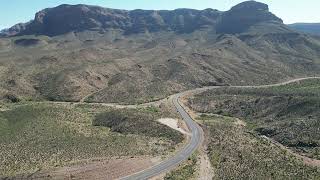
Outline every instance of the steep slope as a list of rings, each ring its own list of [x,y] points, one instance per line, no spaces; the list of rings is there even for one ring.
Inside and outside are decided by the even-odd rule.
[[[26,99],[64,101],[78,101],[87,95],[92,94],[86,101],[93,102],[108,102],[135,103],[155,100],[180,91],[201,86],[229,84],[239,85],[256,84],[265,84],[295,77],[308,76],[319,74],[320,66],[320,40],[291,30],[283,24],[281,20],[268,11],[267,5],[253,1],[249,1],[236,6],[225,12],[209,9],[203,10],[179,9],[172,11],[155,11],[137,10],[131,11],[108,9],[99,7],[82,5],[62,5],[55,8],[47,9],[37,13],[35,20],[27,24],[14,36],[0,39],[0,80],[0,95],[4,100],[11,101],[12,97],[20,99]]]
[[[228,11],[224,13],[223,14],[220,19],[217,26],[217,32],[220,33],[241,33],[246,31],[252,26],[256,25],[260,23],[273,23],[279,25],[280,25],[284,22],[282,20],[274,15],[270,12],[269,11],[268,5],[262,3],[258,3],[254,1],[248,1],[239,4],[233,7]]]
[[[274,15],[269,10],[268,5],[253,1],[246,1],[235,6],[226,12],[221,12],[217,10],[209,9],[202,10],[184,9],[177,9],[172,11],[162,10],[158,11],[152,10],[135,10],[131,11],[105,8],[80,4],[78,5],[68,5],[64,4],[54,8],[48,8],[36,13],[34,20],[25,24],[20,23],[7,30],[7,35],[28,35],[32,34],[53,36],[75,31],[94,30],[101,32],[113,30],[119,30],[125,34],[129,34],[149,32],[170,31],[178,33],[190,33],[205,28],[212,28],[219,33],[239,33],[247,31],[250,27],[262,23],[272,23],[279,26],[282,26],[282,20]]]
[[[104,8],[96,6],[92,6],[79,4],[80,5],[61,5],[57,7],[45,9],[37,13],[33,21],[25,24],[18,24],[7,30],[7,35],[28,35],[33,34],[53,36],[63,34],[74,31],[94,30],[102,32],[116,29],[126,34],[142,33],[147,32],[172,31],[181,33],[194,31],[201,28],[211,26],[216,22],[221,12],[211,9],[207,9],[202,11],[190,9],[179,9],[171,11],[161,10],[163,11],[147,10],[136,10],[130,11]]]

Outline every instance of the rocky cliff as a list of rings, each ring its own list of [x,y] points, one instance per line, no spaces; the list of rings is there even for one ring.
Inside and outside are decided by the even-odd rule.
[[[191,9],[161,10],[157,11],[153,10],[134,10],[130,11],[104,8],[96,6],[80,5],[63,5],[53,8],[44,9],[36,14],[34,20],[26,24],[19,24],[9,29],[6,33],[8,35],[18,35],[33,34],[53,36],[75,31],[93,30],[102,32],[112,30],[119,30],[125,34],[164,31],[173,31],[177,33],[190,33],[205,28],[210,28],[219,33],[229,33],[231,34],[243,32],[253,26],[262,22],[270,22],[278,24],[282,24],[282,20],[269,12],[268,5],[253,1],[247,1],[235,6],[228,11],[224,12],[212,9],[198,10]]]

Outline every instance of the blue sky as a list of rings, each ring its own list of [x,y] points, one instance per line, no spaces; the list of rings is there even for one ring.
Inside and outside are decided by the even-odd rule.
[[[132,9],[165,9],[188,8],[200,9],[211,8],[225,11],[237,4],[245,0],[1,0],[0,13],[0,29],[6,28],[20,22],[25,22],[33,19],[35,13],[40,10],[49,7],[53,7],[62,4],[86,4],[97,5],[105,7],[131,10]],[[271,11],[284,20],[285,23],[304,22],[320,22],[320,13],[319,9],[320,5],[320,0],[305,0],[307,1],[299,0],[261,0],[259,1],[269,4]]]

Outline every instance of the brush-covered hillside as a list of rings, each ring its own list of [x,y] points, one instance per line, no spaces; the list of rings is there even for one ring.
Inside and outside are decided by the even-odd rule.
[[[198,87],[216,85],[234,85],[265,84],[291,78],[318,75],[320,71],[320,40],[307,35],[298,33],[283,24],[282,20],[270,12],[266,4],[253,1],[249,1],[236,5],[226,12],[210,9],[201,10],[185,9],[179,9],[171,11],[137,10],[132,11],[111,9],[85,5],[64,5],[39,11],[33,20],[27,23],[22,23],[2,32],[0,40],[0,98],[4,101],[13,102],[23,100],[77,101],[98,102],[137,103],[155,100],[177,92]]]
[[[285,146],[303,155],[316,159],[320,159],[319,152],[320,141],[319,130],[319,121],[320,113],[319,109],[320,105],[319,92],[320,79],[309,79],[285,85],[257,88],[241,88],[232,87],[210,90],[195,96],[189,99],[189,105],[195,110],[200,112],[217,114],[235,117],[243,119],[248,123],[248,126],[258,134],[264,136],[271,138]]]

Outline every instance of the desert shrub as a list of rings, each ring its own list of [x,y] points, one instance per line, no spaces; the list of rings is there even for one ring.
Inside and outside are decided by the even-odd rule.
[[[168,172],[164,178],[166,180],[184,180],[193,179],[195,175],[196,171],[197,159],[197,153],[195,153],[190,157],[189,157],[187,161],[179,166],[178,168],[169,173]]]
[[[152,155],[156,153],[161,155],[170,150],[172,147],[167,147],[161,144],[157,146],[150,146],[150,141],[155,140],[153,138],[138,136],[126,136],[116,133],[110,132],[108,128],[102,127],[92,126],[93,115],[106,109],[105,107],[88,106],[84,107],[66,107],[63,105],[56,105],[43,103],[21,104],[12,104],[10,109],[4,111],[0,111],[0,180],[2,176],[14,176],[18,174],[29,174],[34,172],[40,168],[44,170],[63,166],[86,159],[106,157]],[[172,142],[169,140],[163,143]]]
[[[279,147],[271,144],[269,141],[251,134],[247,127],[239,126],[235,124],[218,117],[213,117],[213,119],[208,127],[210,133],[208,149],[210,161],[214,169],[215,175],[214,179],[320,179],[320,173],[319,169],[307,166],[302,163],[302,161]]]
[[[156,121],[155,120],[155,114],[139,111],[126,109],[124,110],[117,110],[104,112],[99,114],[94,118],[93,123],[94,126],[102,126],[109,127],[112,131],[124,134],[126,135],[131,134],[143,135],[151,137],[160,137],[172,140],[175,144],[179,143],[183,140],[183,136],[179,132],[172,129]]]
[[[257,134],[270,137],[284,145],[292,148],[298,152],[302,152],[309,157],[320,157],[315,154],[320,148],[320,134],[318,133],[320,125],[319,119],[320,117],[320,80],[312,79],[286,85],[260,88],[238,88],[232,87],[209,90],[189,99],[188,103],[193,109],[201,112],[225,115],[244,119]]]
[[[12,103],[15,103],[20,102],[20,99],[16,96],[12,94],[6,94],[5,96],[4,94],[4,99]]]

